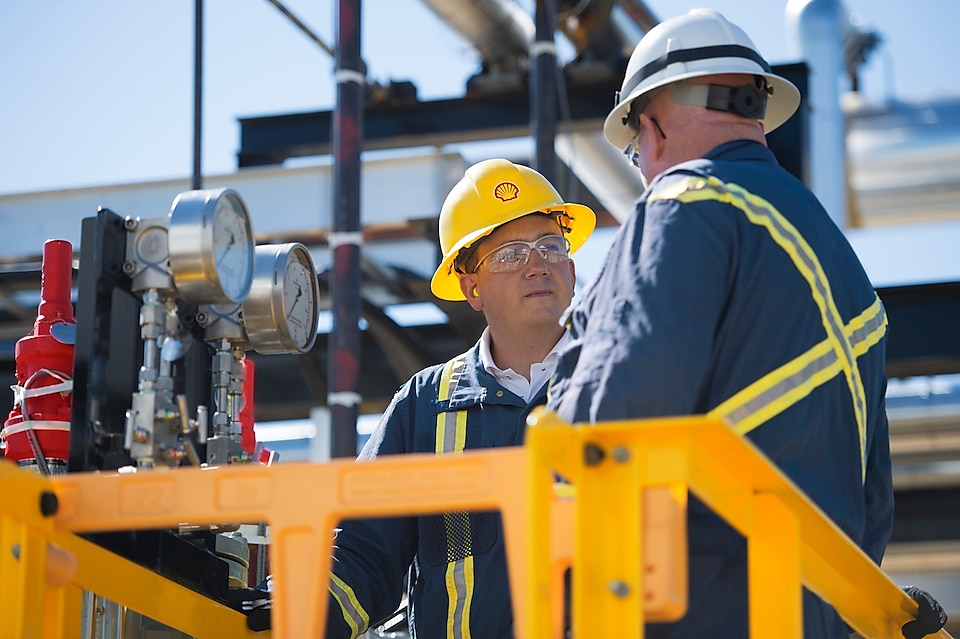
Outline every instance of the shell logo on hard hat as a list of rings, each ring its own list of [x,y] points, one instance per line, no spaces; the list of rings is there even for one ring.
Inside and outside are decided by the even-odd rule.
[[[519,193],[519,189],[516,184],[509,182],[501,182],[494,188],[494,196],[503,202],[507,202],[516,199]]]

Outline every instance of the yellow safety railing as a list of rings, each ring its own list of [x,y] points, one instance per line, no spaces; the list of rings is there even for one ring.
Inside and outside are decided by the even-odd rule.
[[[340,459],[324,464],[238,465],[128,473],[75,473],[45,478],[0,461],[0,588],[0,618],[11,637],[78,638],[82,590],[94,592],[197,639],[275,637],[279,639],[323,636],[334,528],[341,519],[465,510],[498,510],[502,512],[518,637],[561,637],[563,571],[572,564],[574,637],[643,636],[643,621],[676,619],[686,611],[685,501],[688,488],[748,538],[751,636],[801,637],[800,583],[821,595],[865,638],[901,638],[900,627],[914,615],[918,606],[750,444],[719,421],[700,417],[606,423],[595,426],[569,425],[542,408],[531,415],[527,446],[442,456],[422,455],[393,456],[363,463]],[[248,631],[243,615],[82,539],[77,533],[262,521],[270,523],[273,584],[272,632]],[[555,484],[557,474],[572,484],[571,490]]]
[[[570,425],[545,409],[537,409],[528,420],[529,482],[534,485],[528,549],[546,534],[544,513],[550,502],[542,498],[552,473],[557,471],[576,485],[576,541],[572,561],[574,637],[643,636],[644,571],[635,540],[652,529],[638,527],[646,489],[663,486],[678,500],[688,488],[748,539],[750,636],[769,637],[773,628],[781,639],[802,639],[801,583],[833,605],[850,626],[867,639],[902,639],[901,626],[915,616],[918,606],[768,460],[747,440],[731,431],[722,420],[703,417],[610,422],[593,425]],[[542,552],[530,554],[528,596],[531,612],[526,636],[530,636],[548,620],[550,604],[544,601],[545,586],[540,579],[548,569]],[[945,638],[951,635],[943,629],[935,636]]]
[[[4,590],[11,586],[19,597],[0,597],[0,618],[12,619],[16,637],[75,637],[68,620],[61,635],[45,627],[45,618],[62,616],[68,608],[50,600],[66,583],[98,594],[199,639],[272,636],[248,630],[242,615],[103,550],[71,533],[167,528],[186,522],[199,525],[266,521],[271,527],[271,565],[273,577],[272,637],[284,638],[321,637],[326,611],[333,529],[342,518],[440,512],[453,509],[502,511],[507,547],[519,550],[523,545],[526,499],[523,483],[526,455],[524,448],[505,448],[495,452],[444,456],[428,455],[395,456],[364,464],[342,459],[324,464],[236,465],[214,468],[183,468],[135,473],[75,473],[44,478],[0,461],[0,485],[16,494],[16,499],[0,501],[3,534],[0,570]],[[76,568],[53,569],[50,558],[66,551],[78,562]],[[511,552],[511,578],[523,584],[521,553]],[[39,508],[42,501],[47,504],[45,517]],[[55,494],[57,507],[48,506]]]

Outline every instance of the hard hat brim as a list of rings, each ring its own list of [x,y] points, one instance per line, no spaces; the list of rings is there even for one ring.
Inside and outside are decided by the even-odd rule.
[[[466,301],[460,287],[458,274],[455,270],[453,264],[460,250],[477,242],[500,226],[509,222],[503,222],[478,229],[464,237],[446,253],[431,280],[431,290],[437,298],[449,301]],[[570,243],[572,253],[581,247],[595,228],[597,218],[591,208],[583,205],[572,203],[565,203],[547,207],[545,211],[565,211],[570,219],[570,231],[564,235]]]

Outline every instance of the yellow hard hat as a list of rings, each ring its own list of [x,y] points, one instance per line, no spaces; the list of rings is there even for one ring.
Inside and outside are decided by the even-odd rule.
[[[590,235],[596,225],[596,216],[588,206],[571,203],[565,203],[551,183],[535,170],[503,159],[493,159],[480,162],[468,168],[464,176],[453,188],[444,201],[439,218],[439,238],[443,258],[431,281],[431,290],[438,298],[451,301],[465,300],[459,286],[459,278],[454,266],[458,253],[464,248],[473,245],[501,225],[529,214],[538,212],[558,214],[560,223],[571,246],[571,252],[576,251]]]

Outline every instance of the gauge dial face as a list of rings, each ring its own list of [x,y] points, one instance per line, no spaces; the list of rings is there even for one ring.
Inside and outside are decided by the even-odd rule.
[[[169,215],[168,234],[170,267],[178,293],[186,301],[206,304],[229,303],[240,303],[249,292],[253,276],[254,240],[248,212],[240,196],[230,189],[188,191],[178,194]]]
[[[309,349],[316,335],[317,323],[317,292],[316,273],[309,255],[306,251],[295,251],[290,255],[283,273],[283,310],[285,322],[291,339],[296,348],[302,352]]]
[[[240,209],[237,200],[231,197],[221,197],[217,202],[213,217],[213,252],[218,282],[225,295],[232,301],[241,301],[248,293],[251,279],[253,254],[249,220],[246,212]]]
[[[308,250],[301,243],[288,243],[280,245],[260,245],[255,248],[254,276],[249,295],[242,304],[242,313],[244,329],[251,348],[264,354],[306,352],[312,347],[316,339],[319,317],[319,284],[313,260]]]

